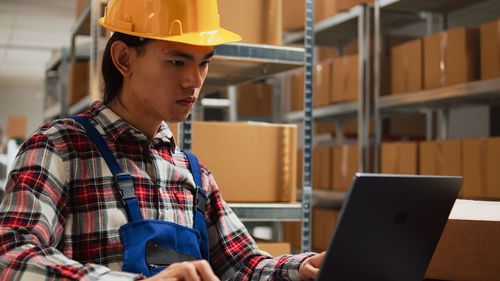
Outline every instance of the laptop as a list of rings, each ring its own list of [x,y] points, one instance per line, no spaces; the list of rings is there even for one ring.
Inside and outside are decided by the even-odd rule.
[[[431,259],[463,182],[463,177],[433,176],[418,176],[358,173],[354,176],[352,184],[343,205],[325,257],[316,280],[321,281],[369,281],[422,281],[428,265]]]

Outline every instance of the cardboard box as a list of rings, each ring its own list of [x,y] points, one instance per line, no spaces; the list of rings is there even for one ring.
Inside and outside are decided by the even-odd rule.
[[[414,114],[410,115],[405,115],[393,117],[387,119],[387,126],[384,127],[385,134],[391,137],[409,137],[414,138],[425,139],[426,135],[426,116],[422,114]]]
[[[460,27],[455,29],[430,35],[424,38],[424,88],[428,89],[472,81],[479,78],[479,35],[478,30],[464,27]]]
[[[419,143],[419,170],[421,175],[435,175],[458,176],[462,176],[462,140],[445,140],[443,141],[428,141]]]
[[[392,78],[391,75],[391,48],[393,47],[414,39],[413,37],[405,36],[384,36],[381,40],[381,45],[380,67],[381,71],[380,90],[380,96],[388,95],[392,92],[391,87],[392,87],[391,83]],[[344,56],[351,55],[358,55],[358,40],[346,45],[342,48]],[[374,39],[370,39],[370,63],[373,67],[374,63]],[[374,79],[372,70],[372,75],[371,79],[372,83],[371,87],[374,88],[373,83]]]
[[[480,37],[481,59],[481,79],[485,80],[493,78],[500,77],[500,19],[485,23],[481,25],[480,30]]]
[[[224,199],[229,202],[295,202],[296,198],[297,136],[297,126],[259,123],[193,122],[192,127],[192,151],[206,166],[213,174]]]
[[[83,61],[73,60],[70,64],[68,72],[67,100],[68,104],[72,105],[76,103],[82,99],[90,94],[89,89],[89,81],[90,65],[89,61]]]
[[[383,143],[381,147],[381,172],[389,174],[410,174],[414,175],[418,174],[418,144],[415,142],[400,142],[396,143]]]
[[[283,29],[285,30],[292,31],[302,29],[304,29],[305,23],[305,0],[282,0],[283,2],[282,9],[283,7]],[[315,0],[315,22],[317,22],[333,16],[338,13],[337,4],[341,1],[335,0]]]
[[[331,78],[332,62],[329,60],[318,64],[314,68],[314,91],[313,89],[314,97],[313,102],[315,107],[324,106],[331,104],[330,98],[331,86]]]
[[[392,67],[391,65],[392,80],[391,78],[392,85],[391,90],[392,90],[391,94],[398,94],[423,90],[423,74],[422,70],[423,66],[423,39],[416,39],[406,43],[396,46],[391,49],[391,59]]]
[[[173,136],[177,143],[178,143],[180,139],[179,130],[179,124],[181,123],[167,122],[167,124],[169,127],[170,131],[171,131]]]
[[[312,164],[312,188],[314,189],[327,190],[331,189],[332,185],[331,177],[332,165],[332,156],[331,147],[313,147]]]
[[[343,102],[356,101],[358,98],[359,87],[358,86],[359,75],[358,66],[358,55],[353,55],[349,56],[346,56],[333,59],[332,80],[331,102],[336,103]]]
[[[302,177],[303,173],[303,149],[298,149],[297,152],[297,188],[302,188],[303,181]]]
[[[500,280],[500,267],[497,265],[500,260],[500,220],[500,203],[496,202],[457,200],[455,204],[427,270],[425,277],[429,279],[446,280],[489,281]]]
[[[291,73],[290,80],[290,109],[292,112],[295,111],[299,111],[304,109],[304,91],[305,87],[304,70],[302,69],[295,72]]]
[[[368,4],[372,4],[373,6],[374,0],[339,0],[338,3],[339,1],[338,9],[341,11],[345,11],[349,10],[354,7],[358,5],[367,3]]]
[[[500,199],[500,173],[498,172],[500,169],[500,138],[489,138],[467,139],[463,139],[463,169],[464,183],[462,189],[462,194],[464,198],[471,199]]]
[[[300,251],[302,244],[302,222],[284,222],[284,241],[285,241],[291,244],[292,249],[296,251]]]
[[[89,5],[90,1],[91,0],[77,0],[76,3],[76,11],[75,15],[76,19],[79,19],[80,16],[87,7]]]
[[[345,145],[341,146],[337,146],[333,147],[333,190],[345,191],[349,190],[353,177],[359,168],[358,149],[358,145]]]
[[[220,19],[220,23],[223,28],[230,30],[242,36],[242,42],[246,43],[261,44],[281,45],[282,35],[282,0],[254,0],[250,1],[244,0],[219,0],[218,4]]]
[[[328,246],[334,230],[336,225],[339,214],[338,210],[325,209],[321,209],[313,209],[312,216],[312,248],[316,251],[325,251]]]
[[[327,122],[315,121],[314,124],[314,131],[316,135],[323,134],[330,134],[334,133],[336,128],[335,123],[331,122]]]
[[[270,254],[271,256],[276,257],[283,255],[287,255],[291,254],[291,247],[290,243],[285,242],[281,242],[265,241],[257,240],[257,245],[259,249],[266,252]]]
[[[248,116],[270,116],[272,109],[272,85],[267,84],[263,83],[250,83],[237,86],[237,111],[239,115]]]
[[[319,63],[327,60],[331,60],[337,57],[338,55],[338,49],[335,47],[319,46],[315,46],[315,57]]]
[[[25,116],[8,116],[7,123],[7,138],[8,140],[16,138],[20,138],[25,139],[27,135],[27,117]]]

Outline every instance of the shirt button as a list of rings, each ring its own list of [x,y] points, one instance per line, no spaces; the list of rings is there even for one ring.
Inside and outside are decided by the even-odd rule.
[[[155,145],[159,143],[159,140],[157,139],[153,139],[153,142]]]
[[[135,134],[136,133],[135,130],[131,129],[129,131],[130,134]]]

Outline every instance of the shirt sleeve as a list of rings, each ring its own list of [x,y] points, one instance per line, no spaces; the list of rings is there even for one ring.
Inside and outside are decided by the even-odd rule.
[[[0,280],[96,280],[112,276],[114,273],[104,266],[93,264],[84,265],[67,257],[59,251],[57,246],[64,232],[65,218],[68,212],[65,184],[68,180],[69,174],[67,161],[61,157],[57,147],[43,134],[36,134],[22,146],[17,156],[6,185],[7,189],[5,197],[0,205]],[[135,276],[129,275],[127,280],[134,280]]]
[[[208,186],[208,205],[207,212],[208,214],[207,225],[210,248],[210,263],[216,274],[223,280],[236,280],[240,281],[253,280],[301,280],[299,274],[299,266],[305,259],[315,254],[313,253],[307,253],[296,255],[285,255],[277,257],[271,257],[266,253],[259,250],[255,242],[241,221],[222,198],[212,175],[207,171],[204,179]]]

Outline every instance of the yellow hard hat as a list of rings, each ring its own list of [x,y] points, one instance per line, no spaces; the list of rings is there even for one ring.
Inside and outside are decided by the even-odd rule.
[[[241,36],[220,27],[220,23],[217,5],[217,0],[109,0],[106,8],[104,17],[99,19],[99,23],[105,28],[114,31],[140,37],[184,43],[194,45],[209,46],[213,46],[231,42],[241,41]]]

